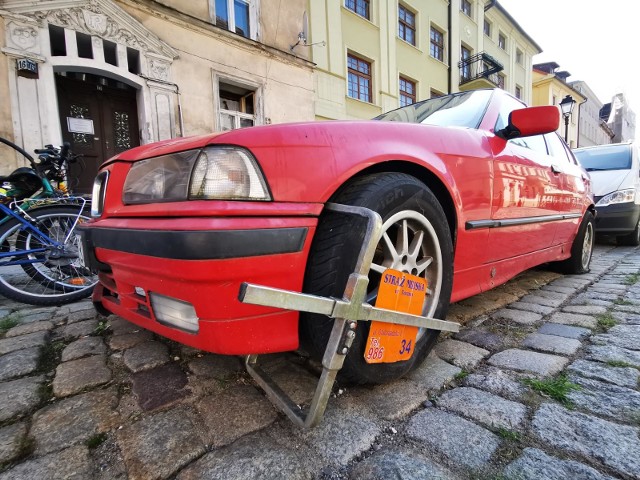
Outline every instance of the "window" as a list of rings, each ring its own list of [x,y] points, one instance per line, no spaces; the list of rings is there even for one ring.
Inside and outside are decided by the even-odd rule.
[[[410,105],[416,102],[416,84],[412,81],[402,77],[400,77],[399,82],[400,106],[405,106]]]
[[[520,65],[523,65],[523,53],[520,49],[516,49],[516,63]]]
[[[379,115],[375,120],[388,121],[395,121],[420,124],[446,126],[457,126],[477,129],[486,110],[488,104],[493,94],[492,90],[472,90],[469,91],[426,100]]]
[[[371,71],[371,64],[368,62],[353,55],[349,54],[348,57],[348,96],[357,99],[367,102],[372,102]]]
[[[51,49],[51,56],[66,56],[66,42],[65,37],[64,28],[49,24],[48,26]]]
[[[103,50],[105,62],[118,67],[117,58],[117,45],[114,43],[103,39]]]
[[[471,50],[465,46],[461,46],[461,56],[462,66],[460,70],[461,81],[469,81],[471,76],[471,70],[469,62],[471,55]]]
[[[568,156],[564,146],[563,145],[563,141],[556,132],[552,132],[544,136],[547,142],[547,145],[551,156],[563,162],[571,162],[571,160]]]
[[[247,38],[255,38],[255,29],[256,21],[254,17],[255,13],[255,0],[215,0],[214,9],[214,14],[212,19],[217,26],[236,33]]]
[[[140,52],[137,50],[129,47],[125,50],[127,51],[127,60],[128,68],[127,66],[129,72],[134,74],[138,74],[141,72],[140,61]]]
[[[345,7],[350,10],[359,15],[370,21],[370,0],[345,0]]]
[[[441,61],[444,61],[444,34],[432,26],[430,33],[430,52],[431,56]]]
[[[520,86],[516,85],[515,90],[515,96],[517,99],[521,99],[522,97],[522,90]]]
[[[256,118],[255,111],[255,90],[230,83],[221,82],[219,84],[219,130],[224,131],[253,126]]]
[[[91,36],[80,32],[76,32],[76,39],[78,56],[81,58],[93,59],[93,49],[92,45]]]
[[[465,14],[470,17],[471,17],[471,2],[468,0],[462,0],[460,6],[460,10]]]
[[[492,26],[491,22],[486,19],[484,19],[484,23],[483,27],[484,33],[487,37],[491,37],[491,32]]]
[[[505,76],[501,74],[498,74],[497,79],[497,85],[499,88],[504,89],[505,87]]]
[[[554,94],[552,97],[552,105],[556,105],[557,103],[557,98]]]
[[[498,45],[500,49],[506,50],[506,38],[504,34],[500,33],[499,32],[498,39]]]
[[[415,46],[415,15],[404,7],[400,5],[398,16],[399,14],[398,36],[402,39],[411,44]]]

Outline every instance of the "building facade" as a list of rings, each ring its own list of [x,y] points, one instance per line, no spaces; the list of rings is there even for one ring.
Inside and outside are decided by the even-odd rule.
[[[610,103],[604,105],[600,112],[600,117],[609,127],[613,133],[612,143],[618,143],[636,139],[636,128],[635,113],[630,108],[624,94],[615,94]]]
[[[315,64],[316,119],[370,118],[399,106],[452,92],[478,88],[501,87],[527,102],[531,102],[532,56],[541,52],[540,48],[497,1],[463,0],[327,0],[323,2],[309,0],[309,42],[312,60]]]
[[[550,105],[559,105],[566,96],[570,96],[576,103],[572,113],[569,118],[568,126],[562,118],[558,132],[562,139],[566,137],[567,143],[571,148],[576,148],[578,144],[578,130],[581,107],[586,101],[586,97],[581,93],[573,88],[565,81],[571,74],[565,71],[558,71],[559,65],[553,61],[545,63],[533,65],[532,104],[537,106]]]
[[[603,104],[585,81],[580,81],[568,82],[572,88],[582,94],[586,99],[587,102],[579,105],[579,117],[577,147],[582,147],[606,144],[610,143],[614,133],[605,121],[601,120],[600,114]]]
[[[31,151],[44,145],[69,141],[74,152],[83,154],[83,168],[77,168],[78,191],[88,192],[99,164],[114,154],[137,145],[175,137],[201,134],[252,125],[314,119],[313,69],[308,50],[291,51],[304,27],[306,0],[289,0],[284,7],[279,0],[115,0],[53,0],[38,2],[26,0],[5,0],[0,5],[0,92],[11,101],[0,102],[0,135]],[[0,167],[6,174],[15,167],[24,165],[24,160],[5,147],[0,152]]]

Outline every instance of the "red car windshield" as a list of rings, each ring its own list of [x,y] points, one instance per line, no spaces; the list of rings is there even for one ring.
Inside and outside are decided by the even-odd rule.
[[[404,122],[443,126],[455,126],[471,128],[477,128],[483,117],[493,93],[493,90],[476,90],[434,98],[396,109],[376,117],[375,120]]]

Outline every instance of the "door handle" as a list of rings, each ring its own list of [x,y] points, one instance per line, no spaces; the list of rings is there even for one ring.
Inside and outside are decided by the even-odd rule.
[[[561,169],[560,169],[555,165],[552,164],[551,166],[551,170],[554,174],[558,174],[561,173]]]

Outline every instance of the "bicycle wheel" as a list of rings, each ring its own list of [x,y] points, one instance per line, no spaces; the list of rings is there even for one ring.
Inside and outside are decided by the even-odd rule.
[[[10,252],[14,255],[3,257],[5,263],[9,257],[11,264],[0,266],[0,293],[11,299],[34,305],[49,306],[66,304],[89,296],[98,277],[85,266],[79,235],[73,231],[77,224],[87,221],[89,217],[81,212],[81,208],[70,205],[63,205],[39,208],[28,213],[33,219],[32,224],[43,236],[29,229],[15,218],[0,227],[0,243],[3,253]],[[58,248],[46,239],[46,237],[58,243],[62,247]],[[43,250],[36,253],[31,252],[37,249]]]

